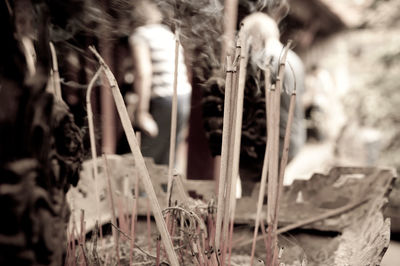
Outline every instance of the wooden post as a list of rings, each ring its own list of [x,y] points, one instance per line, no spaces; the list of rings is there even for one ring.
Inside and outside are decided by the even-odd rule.
[[[224,5],[224,32],[222,45],[221,50],[221,64],[222,66],[225,61],[226,56],[228,52],[229,51],[230,51],[234,43],[234,39],[236,28],[237,19],[238,5],[238,0],[225,0]]]
[[[115,106],[113,102],[112,96],[110,92],[110,86],[105,76],[102,76],[102,84],[100,94],[100,99],[102,126],[102,152],[108,154],[114,154],[116,150],[116,134],[115,111]],[[113,60],[112,53],[112,43],[105,39],[100,39],[99,43],[100,51],[103,57],[105,62],[112,65]],[[109,8],[108,7],[108,3],[104,3],[106,4],[105,9]],[[108,2],[107,0],[103,0],[103,2]]]

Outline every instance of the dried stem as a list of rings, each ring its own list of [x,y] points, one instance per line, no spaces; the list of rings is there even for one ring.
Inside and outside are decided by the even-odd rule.
[[[88,48],[94,53],[102,67],[103,67],[110,85],[120,118],[131,150],[135,160],[135,164],[139,171],[139,174],[142,179],[146,192],[149,198],[158,229],[162,237],[162,240],[167,252],[171,265],[179,265],[176,253],[175,253],[171,239],[168,233],[166,225],[162,215],[160,207],[148,172],[142,155],[135,137],[135,134],[120,91],[117,83],[111,71],[100,55],[98,53],[93,47]]]

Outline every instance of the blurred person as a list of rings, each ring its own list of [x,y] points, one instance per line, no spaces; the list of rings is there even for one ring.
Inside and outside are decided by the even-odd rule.
[[[307,121],[307,137],[309,140],[324,141],[336,141],[341,129],[345,122],[345,118],[342,107],[338,91],[330,73],[318,64],[312,64],[305,80],[307,86],[304,94],[302,98],[302,103],[305,110],[305,117]]]
[[[272,16],[259,12],[255,12],[245,17],[242,21],[242,25],[239,34],[246,43],[249,52],[246,70],[246,79],[243,106],[243,113],[240,158],[240,176],[245,180],[259,180],[262,170],[268,132],[267,131],[265,92],[265,80],[263,71],[269,68],[271,72],[270,83],[274,85],[277,81],[279,62],[284,46],[279,40],[280,34],[276,20]],[[305,142],[305,131],[303,111],[301,104],[301,97],[304,91],[304,67],[302,62],[295,52],[289,50],[287,55],[284,79],[280,103],[280,125],[279,134],[280,146],[279,150],[281,156],[288,117],[291,93],[295,90],[297,95],[290,137],[289,161],[293,159],[303,146]],[[225,80],[218,76],[213,76],[206,85],[203,112],[205,119],[205,127],[211,150],[214,156],[221,155],[224,86]]]
[[[278,74],[279,64],[284,46],[280,41],[280,32],[278,28],[278,19],[264,13],[256,12],[244,18],[242,22],[242,26],[239,34],[242,40],[246,41],[249,48],[249,60],[247,68],[246,95],[250,102],[247,108],[248,115],[244,114],[244,118],[250,121],[252,117],[250,109],[252,108],[253,102],[257,103],[263,101],[264,105],[260,104],[261,109],[255,110],[260,116],[256,116],[256,122],[247,123],[251,126],[249,132],[258,124],[261,125],[261,121],[257,121],[258,117],[263,117],[263,130],[266,122],[265,105],[265,83],[263,83],[261,72],[269,67],[271,72],[270,83],[273,84],[278,82]],[[280,106],[279,147],[279,156],[282,156],[283,145],[288,119],[291,95],[294,90],[297,94],[292,123],[290,138],[289,161],[293,159],[303,146],[305,141],[305,128],[303,118],[303,110],[301,104],[301,98],[305,90],[304,71],[304,66],[299,56],[290,49],[287,54],[285,71],[282,86]],[[257,168],[253,166],[261,174],[262,159],[265,153],[265,143],[268,133],[266,129],[261,131],[260,137],[264,137],[263,147]],[[245,172],[246,166],[252,164],[251,155],[247,158],[242,156],[241,172]],[[286,14],[288,6],[284,5],[280,14]],[[252,143],[247,140],[247,136],[243,136],[244,143]],[[255,99],[250,101],[251,97]],[[246,123],[243,124],[245,128]]]
[[[135,92],[138,96],[138,101],[133,120],[134,126],[143,133],[141,145],[142,154],[147,157],[152,157],[157,164],[168,164],[169,158],[170,134],[173,88],[175,61],[175,37],[171,30],[166,26],[161,24],[162,16],[157,6],[151,1],[142,0],[137,2],[134,9],[134,18],[137,22],[137,26],[129,37],[129,45],[132,55],[134,67],[133,73],[134,77],[133,87]],[[183,50],[179,45],[179,53],[177,90],[178,100],[177,135],[176,148],[183,138],[183,132],[188,122],[190,110],[191,86],[188,80],[186,67],[184,63]]]

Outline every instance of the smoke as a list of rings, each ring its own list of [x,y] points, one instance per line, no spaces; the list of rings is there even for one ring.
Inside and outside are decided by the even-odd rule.
[[[64,41],[72,38],[78,34],[99,39],[115,40],[121,37],[127,36],[131,33],[134,26],[134,22],[140,20],[133,12],[135,6],[138,1],[124,0],[101,1],[93,0],[48,0],[46,3],[49,9],[51,17],[50,34],[50,38],[54,41]]]
[[[223,22],[224,0],[155,0],[160,9],[163,13],[164,19],[164,23],[174,30],[179,29],[181,43],[185,49],[189,64],[193,72],[193,77],[203,85],[211,78],[216,75],[221,77],[221,70],[220,58],[223,30]],[[280,9],[287,4],[286,0],[239,0],[238,13],[238,27],[240,21],[249,14],[259,11],[265,12],[272,15],[277,14]]]
[[[156,0],[157,4],[164,15],[164,23],[174,30],[178,30],[181,43],[185,49],[188,61],[193,73],[193,82],[203,87],[202,94],[203,118],[206,135],[213,155],[220,154],[221,150],[223,111],[225,85],[224,72],[221,68],[221,48],[223,32],[223,0]],[[262,73],[270,63],[266,58],[266,52],[262,49],[252,49],[247,71],[242,132],[243,130],[241,151],[242,159],[249,158],[253,161],[262,162],[265,149],[266,132],[264,91],[265,83]],[[287,0],[239,0],[237,31],[239,28],[239,24],[245,17],[254,12],[261,11],[268,14],[277,21],[287,12],[285,6]]]
[[[212,72],[220,67],[219,56],[221,47],[223,28],[223,6],[219,0],[200,0],[196,1],[184,0],[156,0],[157,3],[164,16],[164,23],[168,25],[172,30],[178,30],[180,40],[186,52],[187,59],[193,72],[194,79],[195,78],[203,83],[211,76]]]

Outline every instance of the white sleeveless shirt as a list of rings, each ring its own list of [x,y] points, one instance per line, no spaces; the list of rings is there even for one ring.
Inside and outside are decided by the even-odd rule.
[[[175,36],[166,26],[159,24],[151,24],[138,27],[129,38],[129,42],[132,44],[146,43],[150,50],[151,61],[152,65],[152,98],[157,97],[167,97],[173,95],[173,86],[175,62]],[[186,65],[184,64],[183,49],[179,44],[178,74],[177,87],[177,95],[191,94],[191,86],[188,81]]]

